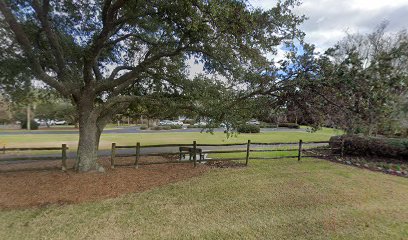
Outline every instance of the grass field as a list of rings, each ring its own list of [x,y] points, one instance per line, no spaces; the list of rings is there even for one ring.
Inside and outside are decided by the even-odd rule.
[[[294,160],[266,161],[251,161],[248,168],[213,170],[199,177],[136,194],[131,194],[114,199],[76,205],[52,206],[43,208],[20,210],[4,210],[0,212],[0,233],[3,239],[408,239],[408,179],[382,174],[316,159],[306,159],[300,163]]]
[[[173,132],[125,134],[102,134],[100,145],[100,149],[110,149],[112,141],[120,145],[135,145],[137,141],[144,145],[160,144],[169,143],[191,143],[195,140],[199,143],[241,143],[245,142],[249,139],[254,142],[297,142],[300,138],[304,141],[327,141],[331,136],[342,133],[339,131],[326,128],[313,133],[305,132],[267,132],[256,134],[239,134],[226,139],[226,134],[218,132],[213,134],[209,133],[189,132]],[[67,143],[71,150],[76,150],[78,139],[78,135],[74,134],[28,134],[26,135],[0,135],[0,146],[13,147],[46,147],[61,146],[62,143]]]

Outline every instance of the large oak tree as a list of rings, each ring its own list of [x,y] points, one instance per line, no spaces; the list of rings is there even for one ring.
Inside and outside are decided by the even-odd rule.
[[[193,100],[194,96],[203,96],[202,92],[197,95],[196,86],[200,86],[200,92],[220,88],[219,96],[224,96],[225,89],[233,93],[229,100],[239,100],[259,94],[271,92],[276,86],[276,78],[250,80],[244,76],[260,73],[265,70],[274,71],[273,62],[265,56],[276,52],[276,47],[282,44],[290,44],[293,39],[303,37],[296,27],[304,18],[293,15],[292,10],[299,2],[295,0],[278,1],[275,7],[266,11],[254,8],[246,1],[242,0],[98,0],[92,1],[70,0],[0,0],[0,46],[0,62],[2,71],[0,78],[3,88],[16,89],[25,82],[42,82],[42,86],[54,89],[63,97],[72,101],[78,110],[80,133],[78,150],[77,169],[83,172],[98,168],[96,161],[100,136],[105,126],[115,114],[122,112],[131,104],[153,100],[158,97],[186,99],[191,108],[204,106]],[[223,78],[212,81],[202,77],[204,86],[200,85],[200,80],[193,81],[188,78],[187,63],[190,58],[203,64],[206,72]],[[222,103],[216,99],[211,99],[211,104]]]

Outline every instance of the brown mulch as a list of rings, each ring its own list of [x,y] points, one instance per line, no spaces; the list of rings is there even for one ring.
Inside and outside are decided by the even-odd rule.
[[[139,166],[138,170],[130,166],[116,167],[114,170],[109,168],[109,158],[103,158],[98,161],[107,169],[105,173],[92,172],[88,173],[76,173],[71,170],[64,172],[56,169],[60,167],[60,161],[53,161],[0,165],[0,203],[0,208],[5,209],[45,206],[53,204],[66,204],[86,202],[116,197],[120,196],[124,194],[144,191],[159,186],[180,181],[200,175],[207,171],[209,168],[201,164],[195,169],[191,163],[173,164],[160,164]],[[167,161],[169,160],[161,157],[147,157],[141,159],[141,162],[158,162]],[[134,159],[126,158],[118,158],[117,163],[124,165],[132,163]],[[74,161],[67,162],[72,166]],[[37,170],[40,168],[48,169],[46,170]],[[13,172],[3,172],[5,171],[15,171]],[[51,171],[50,168],[56,168]]]
[[[207,165],[212,168],[240,168],[245,167],[247,166],[243,163],[231,161],[209,161]]]
[[[371,171],[380,172],[397,176],[404,177],[408,178],[408,165],[407,161],[403,161],[399,159],[396,159],[380,157],[370,156],[372,157],[362,156],[364,157],[358,156],[346,156],[342,157],[336,156],[322,158],[336,163],[339,163],[366,169]]]

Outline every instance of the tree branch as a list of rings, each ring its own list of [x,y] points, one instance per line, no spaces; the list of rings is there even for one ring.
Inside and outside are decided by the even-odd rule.
[[[24,53],[26,54],[32,65],[32,69],[36,77],[37,77],[45,83],[54,88],[58,91],[63,95],[67,97],[70,96],[70,89],[69,89],[61,83],[56,80],[45,73],[43,69],[37,56],[33,53],[31,44],[22,27],[17,21],[9,8],[4,1],[0,1],[0,11],[2,12],[7,23],[15,35],[17,41],[22,48]]]
[[[95,39],[89,48],[85,53],[84,58],[84,68],[83,72],[84,76],[84,80],[86,84],[92,81],[92,67],[96,62],[101,52],[107,41],[110,37],[113,30],[116,26],[122,23],[116,21],[118,10],[125,4],[126,0],[118,0],[114,3],[110,0],[106,0],[103,7],[102,12],[102,17],[103,27],[100,33]]]
[[[34,2],[33,0],[33,7],[41,23],[42,27],[45,32],[48,39],[53,50],[54,55],[57,63],[59,76],[60,75],[64,75],[66,67],[65,60],[62,48],[58,39],[58,38],[52,29],[51,23],[48,19],[49,5],[49,0],[45,0],[42,7],[38,1],[39,0],[35,0]]]
[[[107,112],[111,111],[111,109],[117,109],[116,106],[116,105],[120,104],[127,103],[129,104],[142,98],[141,96],[130,96],[128,95],[124,96],[123,95],[119,96],[113,97],[109,99],[104,103],[95,108],[94,112],[92,113],[97,117],[98,117]]]
[[[145,70],[152,64],[160,59],[164,57],[171,57],[175,56],[179,54],[183,51],[188,49],[188,47],[182,47],[180,43],[180,46],[173,51],[169,52],[160,52],[154,56],[145,58],[139,65],[135,67],[129,72],[113,80],[110,78],[100,84],[95,88],[96,92],[100,92],[116,88],[114,92],[119,93],[119,89],[124,89],[132,83],[136,81],[138,76],[141,72]],[[111,76],[116,74],[118,73],[112,72]]]

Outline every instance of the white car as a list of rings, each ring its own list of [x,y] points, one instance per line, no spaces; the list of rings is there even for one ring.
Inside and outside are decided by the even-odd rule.
[[[164,126],[169,125],[173,125],[173,121],[167,120],[163,120],[159,122],[159,125]]]
[[[255,119],[253,119],[247,122],[246,123],[246,124],[251,125],[260,125],[260,122]]]
[[[183,126],[183,122],[178,120],[174,120],[176,121],[172,121],[172,125],[176,125]]]
[[[68,123],[64,120],[56,120],[54,121],[55,125],[64,125]]]
[[[207,122],[198,122],[192,125],[196,126],[206,126],[207,124]]]

